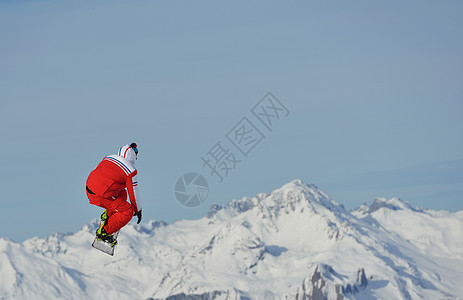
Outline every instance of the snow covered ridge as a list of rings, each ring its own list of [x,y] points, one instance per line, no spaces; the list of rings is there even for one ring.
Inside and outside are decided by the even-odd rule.
[[[213,205],[210,212],[203,218],[191,221],[185,220],[169,224],[153,221],[139,225],[129,225],[121,231],[115,256],[111,257],[93,249],[90,245],[98,222],[94,220],[75,233],[69,234],[56,233],[44,239],[32,238],[20,244],[0,238],[0,299],[289,299],[463,299],[463,210],[455,213],[416,208],[398,199],[377,199],[369,206],[365,205],[350,213],[314,186],[296,179],[271,193],[232,201],[224,207]]]

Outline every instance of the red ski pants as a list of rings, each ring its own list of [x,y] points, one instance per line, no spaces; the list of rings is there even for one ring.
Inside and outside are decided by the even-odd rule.
[[[86,192],[90,203],[91,204],[107,209],[108,209],[108,219],[104,228],[109,235],[116,232],[126,225],[130,221],[134,214],[134,210],[131,203],[127,202],[127,193],[124,188],[116,197],[110,198],[104,198],[100,196]]]

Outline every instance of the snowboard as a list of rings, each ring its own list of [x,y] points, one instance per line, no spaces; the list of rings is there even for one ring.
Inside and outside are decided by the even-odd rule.
[[[114,254],[114,250],[117,245],[111,246],[111,244],[100,239],[95,235],[94,242],[93,240],[92,247],[101,251],[109,255],[113,256]],[[116,232],[111,235],[116,239],[117,239],[118,235],[120,230]],[[100,225],[101,227],[101,222],[103,221],[100,221]]]

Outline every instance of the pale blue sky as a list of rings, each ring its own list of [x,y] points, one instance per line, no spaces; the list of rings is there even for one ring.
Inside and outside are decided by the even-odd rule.
[[[333,1],[329,3],[301,1],[235,1],[231,3],[198,1],[50,1],[0,1],[0,130],[3,143],[0,152],[1,162],[0,237],[21,241],[26,238],[76,230],[100,214],[101,209],[88,204],[84,190],[87,175],[105,155],[114,153],[124,144],[135,140],[139,145],[140,191],[144,208],[144,221],[152,219],[168,221],[204,216],[212,203],[224,204],[233,199],[271,191],[296,178],[316,184],[336,201],[350,209],[379,197],[400,197],[413,205],[454,211],[463,209],[463,34],[463,1]],[[221,184],[202,165],[201,157],[233,127],[270,90],[290,111],[252,152]],[[201,172],[209,182],[211,192],[203,206],[188,209],[178,204],[173,195],[174,183],[185,172]]]

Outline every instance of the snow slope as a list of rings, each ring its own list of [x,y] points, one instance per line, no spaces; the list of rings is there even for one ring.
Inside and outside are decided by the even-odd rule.
[[[232,201],[224,207],[213,205],[206,217],[191,221],[184,220],[169,224],[154,221],[140,225],[129,225],[121,231],[115,257],[110,257],[90,247],[98,221],[94,220],[79,231],[71,234],[54,234],[44,239],[32,238],[20,244],[0,238],[0,299],[88,299],[107,298],[130,299],[268,299],[373,299],[463,299],[463,211],[455,213],[415,208],[398,199],[377,199],[369,206],[365,205],[350,213],[314,186],[296,179],[269,194],[260,194],[255,197]]]

